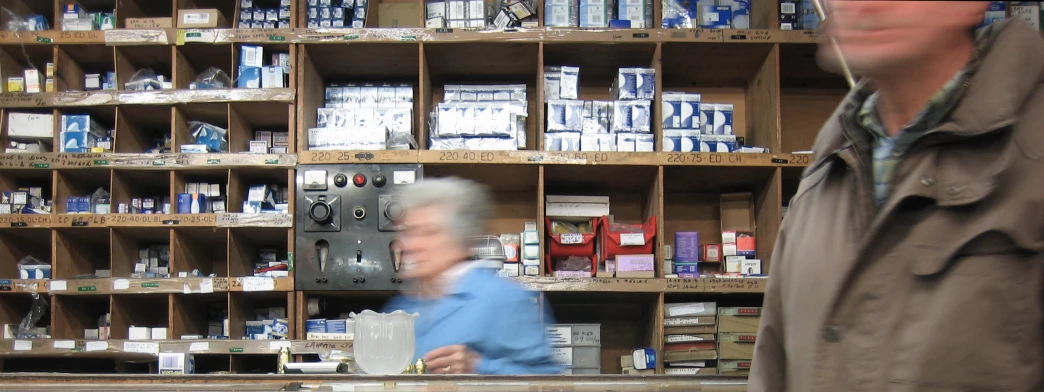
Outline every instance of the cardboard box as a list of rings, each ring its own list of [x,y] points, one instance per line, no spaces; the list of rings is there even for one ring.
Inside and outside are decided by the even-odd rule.
[[[192,354],[182,353],[158,353],[158,374],[194,374],[194,358]]]
[[[665,317],[671,318],[682,317],[694,317],[715,316],[717,313],[716,302],[693,302],[691,303],[671,303],[665,304]]]
[[[725,376],[748,376],[750,371],[752,361],[748,359],[746,360],[724,360],[718,361],[718,374]]]
[[[218,9],[185,9],[183,10],[178,10],[178,19],[177,28],[226,28],[230,26],[225,18]]]
[[[757,333],[760,323],[761,312],[762,308],[758,307],[723,307],[718,309],[718,333]]]
[[[718,333],[718,355],[719,359],[728,359],[737,360],[752,359],[756,340],[756,334],[750,333]]]
[[[417,28],[422,27],[418,8],[420,5],[413,2],[407,3],[382,3],[378,5],[379,9],[378,16],[378,27],[385,28]]]
[[[126,28],[131,29],[148,29],[169,28],[173,28],[173,19],[168,17],[160,17],[156,18],[126,18]]]

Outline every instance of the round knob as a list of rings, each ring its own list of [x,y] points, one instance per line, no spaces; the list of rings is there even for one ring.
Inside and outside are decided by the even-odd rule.
[[[377,175],[373,177],[373,184],[377,187],[383,187],[386,183],[386,177],[382,175]]]
[[[347,177],[344,173],[339,173],[334,176],[334,182],[335,186],[339,187],[343,187],[347,185]]]
[[[355,186],[360,187],[364,186],[366,183],[366,176],[360,173],[361,174],[355,174],[353,177],[353,182]]]
[[[366,279],[365,281],[365,278],[360,278],[359,281],[361,283],[365,283]]]
[[[384,213],[385,217],[390,220],[395,221],[399,220],[404,216],[405,212],[405,208],[401,202],[397,200],[391,200],[386,206]]]
[[[356,283],[360,282],[359,281],[359,279],[357,278],[353,278],[353,282]]]
[[[315,278],[315,282],[318,283],[322,282],[321,281],[321,279],[319,278]]]
[[[321,224],[325,224],[331,222],[333,217],[332,214],[332,208],[326,201],[316,201],[311,204],[309,208],[309,216],[312,220]]]
[[[328,281],[328,279],[324,277],[325,278],[320,279],[322,280],[322,283],[327,283]]]
[[[362,207],[356,207],[353,212],[353,215],[355,219],[360,220],[364,218],[366,214],[365,209]]]
[[[392,278],[390,279],[391,283],[396,283],[396,278]]]

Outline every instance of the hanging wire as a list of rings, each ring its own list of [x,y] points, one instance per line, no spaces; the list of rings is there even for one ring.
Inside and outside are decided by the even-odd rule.
[[[836,40],[831,36],[830,39],[831,46],[835,52],[836,57],[838,60],[846,80],[850,88],[855,87],[855,80],[851,72]],[[822,5],[821,0],[813,0],[814,7],[817,14],[821,21],[826,20],[826,14]]]

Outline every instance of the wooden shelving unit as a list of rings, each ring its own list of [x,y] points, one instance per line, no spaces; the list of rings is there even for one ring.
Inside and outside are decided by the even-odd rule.
[[[848,90],[843,78],[820,71],[815,62],[816,32],[776,30],[777,0],[753,0],[752,30],[662,29],[600,30],[538,29],[498,32],[411,28],[375,29],[379,2],[371,0],[367,29],[306,29],[303,0],[295,0],[291,29],[125,29],[126,18],[175,16],[179,8],[217,8],[234,21],[239,0],[91,1],[116,10],[117,30],[82,32],[0,32],[0,79],[52,61],[58,74],[55,93],[0,93],[0,145],[8,142],[9,112],[53,114],[90,113],[116,133],[113,154],[40,153],[0,155],[0,192],[39,185],[56,206],[51,215],[0,215],[0,324],[17,324],[32,305],[27,293],[49,293],[51,309],[39,326],[51,326],[52,339],[32,341],[30,350],[12,340],[0,340],[0,359],[63,357],[65,362],[96,358],[138,361],[151,357],[138,345],[125,346],[128,325],[166,326],[171,336],[206,333],[207,311],[227,310],[235,340],[256,307],[285,306],[290,323],[291,341],[157,341],[157,351],[196,352],[199,371],[274,371],[274,353],[285,343],[298,355],[345,348],[346,342],[304,342],[305,302],[312,297],[327,297],[329,315],[380,307],[392,293],[297,292],[290,278],[250,278],[258,248],[276,248],[293,262],[293,196],[289,214],[243,214],[240,208],[249,184],[271,183],[295,189],[295,168],[300,164],[359,163],[422,163],[428,177],[459,176],[490,185],[500,207],[491,226],[495,234],[522,231],[524,222],[543,222],[546,194],[598,194],[611,196],[612,213],[620,222],[639,223],[657,216],[657,279],[554,278],[542,268],[543,277],[519,278],[523,286],[541,292],[560,323],[603,322],[602,373],[620,373],[619,356],[636,347],[663,348],[663,303],[711,299],[723,306],[758,306],[766,279],[663,279],[662,250],[678,231],[697,231],[710,244],[720,237],[720,193],[750,192],[755,200],[757,251],[767,270],[781,217],[811,156],[792,152],[810,149],[818,130]],[[657,70],[653,123],[657,151],[661,148],[660,97],[665,90],[701,93],[705,102],[730,103],[735,106],[734,129],[750,145],[770,148],[769,154],[634,152],[543,152],[544,116],[542,81],[543,66],[580,65],[582,99],[606,99],[616,69],[633,65]],[[406,82],[414,85],[414,134],[420,150],[378,151],[307,151],[307,129],[314,127],[328,82]],[[441,100],[444,84],[525,83],[528,91],[527,150],[516,151],[428,151],[430,109]],[[183,215],[66,214],[63,198],[103,187],[113,195],[113,205],[147,195],[175,196],[187,181],[228,184],[228,213]],[[189,82],[208,67],[217,66],[234,78],[243,44],[257,44],[292,56],[288,89],[187,90]],[[170,77],[176,90],[144,91],[81,91],[85,72],[115,72],[119,87],[143,66]],[[216,277],[131,279],[137,248],[151,244],[169,245],[171,274],[198,270]],[[192,120],[204,120],[229,129],[229,154],[181,154]],[[243,154],[256,128],[290,131],[288,154]],[[88,349],[82,332],[104,313],[112,313],[112,338],[104,349]],[[52,264],[53,280],[19,280],[16,262],[28,254]],[[11,0],[13,9],[47,14],[53,27],[66,0]],[[159,136],[172,137],[173,153],[142,154],[149,141]],[[141,364],[91,369],[109,373],[147,373],[156,369]],[[8,363],[7,372],[41,371],[41,361],[20,366]],[[113,278],[74,279],[99,269],[111,269]]]

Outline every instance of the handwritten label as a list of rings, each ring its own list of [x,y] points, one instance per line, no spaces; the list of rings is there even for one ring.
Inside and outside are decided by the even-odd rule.
[[[108,342],[102,341],[88,341],[85,345],[85,351],[91,352],[92,351],[103,351],[107,350],[109,346]]]
[[[55,340],[53,343],[53,349],[75,349],[76,345],[75,346],[75,341],[71,340]]]
[[[265,277],[244,277],[239,279],[242,284],[242,291],[246,292],[259,291],[273,291],[275,288],[274,279]]]
[[[491,162],[495,160],[495,154],[492,152],[468,151],[444,151],[439,153],[439,161],[443,161],[450,162],[454,161],[467,162]]]
[[[32,341],[26,340],[15,340],[13,349],[16,351],[28,351],[32,350],[32,345],[33,347]]]
[[[214,292],[213,281],[212,279],[202,279],[200,283],[200,293],[212,293]]]
[[[573,362],[573,349],[570,347],[561,347],[557,348],[552,348],[550,354],[552,361],[557,364],[563,366],[571,366]]]
[[[621,246],[644,246],[645,242],[644,233],[624,233],[620,235],[621,239]]]
[[[130,284],[129,280],[125,279],[117,279],[113,281],[113,290],[125,290],[129,288]]]
[[[0,225],[8,225],[11,227],[18,227],[39,226],[48,224],[50,220],[50,216],[37,214],[14,214],[12,215],[0,215]]]
[[[285,347],[289,349],[291,346],[291,342],[289,341],[272,341],[274,342],[270,342],[269,347],[270,350],[279,350]]]
[[[666,284],[665,288],[668,290],[689,291],[696,291],[700,289],[699,280],[693,279],[666,279]]]
[[[129,353],[137,353],[158,354],[159,348],[159,344],[151,342],[124,342],[123,351]]]
[[[48,290],[53,292],[54,291],[66,291],[67,289],[67,282],[65,281],[50,281],[48,285]]]
[[[560,243],[564,245],[571,244],[581,244],[583,241],[583,235],[579,233],[568,233],[560,235]]]
[[[189,351],[192,352],[202,352],[209,351],[210,349],[209,342],[195,342],[190,344]]]
[[[592,329],[574,328],[572,332],[572,344],[585,344],[600,345],[600,334],[596,332]]]
[[[62,214],[55,217],[56,224],[60,226],[85,227],[92,226],[104,226],[106,223],[106,215],[85,214],[81,215],[76,215]]]

